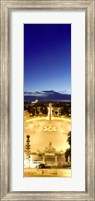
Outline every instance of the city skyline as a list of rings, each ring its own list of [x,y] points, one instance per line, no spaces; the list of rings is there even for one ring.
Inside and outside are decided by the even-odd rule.
[[[71,25],[69,24],[24,24],[24,92],[32,92],[54,91],[66,94],[71,94]]]

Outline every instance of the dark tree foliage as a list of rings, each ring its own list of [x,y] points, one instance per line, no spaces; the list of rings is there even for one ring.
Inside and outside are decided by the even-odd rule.
[[[47,107],[46,106],[42,106],[40,109],[40,112],[41,110],[42,114],[47,115],[48,111],[47,112]]]
[[[67,141],[70,146],[71,149],[71,130],[68,134],[68,138]]]
[[[35,108],[31,106],[28,108],[28,112],[32,114],[33,117],[35,114]]]
[[[66,150],[65,154],[66,162],[68,162],[68,156],[70,156],[70,161],[71,159],[71,149],[70,148]]]
[[[70,148],[66,149],[65,155],[66,161],[67,162],[68,161],[68,157],[70,157],[70,162],[71,160],[71,131],[69,131],[67,141],[70,146]]]

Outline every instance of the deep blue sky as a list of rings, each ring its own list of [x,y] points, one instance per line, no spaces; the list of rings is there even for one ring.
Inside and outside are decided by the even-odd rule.
[[[59,91],[58,92],[62,91],[68,94],[72,93],[71,92],[71,25],[69,24],[24,24],[24,91],[31,92],[49,90]]]

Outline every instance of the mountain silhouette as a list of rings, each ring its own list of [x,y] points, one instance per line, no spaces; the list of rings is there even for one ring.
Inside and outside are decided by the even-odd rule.
[[[38,99],[38,101],[67,101],[65,100],[70,101],[71,99],[71,95],[70,94],[66,94],[59,92],[53,91],[55,90],[51,90],[49,91],[48,90],[39,92],[38,91],[34,92],[24,92],[24,99],[25,103],[27,101],[35,101],[33,100]]]

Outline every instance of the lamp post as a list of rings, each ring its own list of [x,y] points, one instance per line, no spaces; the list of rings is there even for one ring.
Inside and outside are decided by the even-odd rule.
[[[30,135],[25,136],[27,137],[26,144],[27,155],[29,160],[29,169],[30,167],[30,143],[29,145],[30,141]]]

